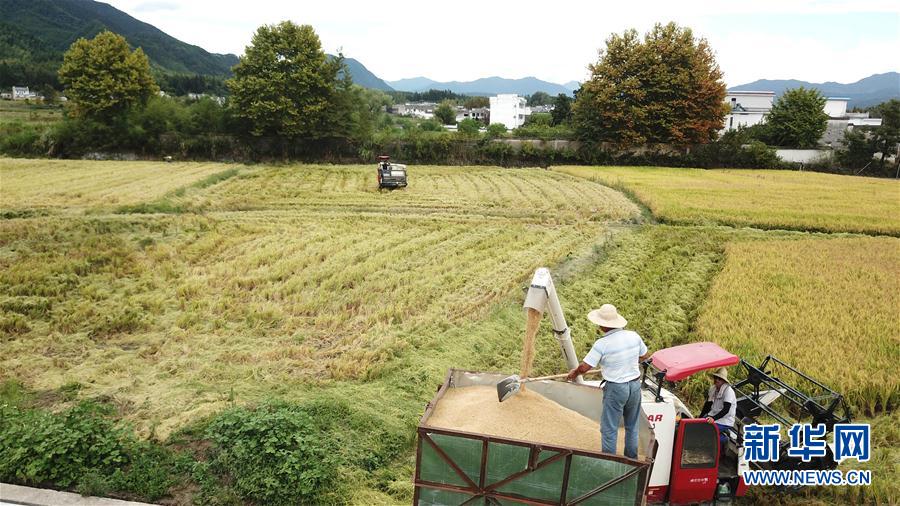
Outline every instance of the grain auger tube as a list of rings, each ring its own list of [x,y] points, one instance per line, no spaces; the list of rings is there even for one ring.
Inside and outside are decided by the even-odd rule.
[[[563,313],[549,269],[543,267],[537,269],[528,288],[523,306],[530,312],[534,311],[541,315],[548,310],[553,333],[559,344],[566,368],[570,370],[578,367],[579,363],[572,341],[570,329]],[[582,376],[578,376],[575,383],[583,383]],[[533,320],[539,323],[539,317]]]

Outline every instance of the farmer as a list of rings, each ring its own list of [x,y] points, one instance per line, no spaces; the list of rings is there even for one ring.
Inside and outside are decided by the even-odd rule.
[[[710,375],[714,381],[709,390],[708,399],[704,405],[699,416],[701,418],[705,417],[709,423],[715,423],[718,427],[720,431],[720,439],[723,443],[727,438],[727,432],[734,426],[736,409],[736,395],[728,380],[726,367],[720,367]]]
[[[567,380],[574,381],[577,376],[599,365],[605,382],[601,420],[602,452],[616,454],[616,449],[619,423],[624,415],[625,443],[624,456],[633,458],[637,458],[638,436],[637,429],[641,404],[640,377],[639,362],[646,359],[649,355],[647,347],[640,336],[635,332],[624,329],[628,321],[621,316],[613,304],[604,304],[598,309],[592,310],[588,315],[588,319],[598,326],[597,332],[600,336],[579,366],[569,372]]]

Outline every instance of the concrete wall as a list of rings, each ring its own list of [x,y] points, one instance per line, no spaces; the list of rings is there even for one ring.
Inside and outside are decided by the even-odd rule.
[[[794,163],[808,163],[816,161],[823,161],[832,158],[833,150],[803,149],[776,149],[776,153],[783,161]]]
[[[761,109],[770,110],[773,104],[775,95],[774,92],[730,92],[726,94],[725,102],[729,105],[733,103],[739,104],[745,108]]]
[[[736,129],[742,126],[747,127],[761,123],[765,115],[761,112],[756,112],[746,113],[736,112],[727,115],[725,119],[725,131]]]
[[[824,107],[824,112],[831,118],[842,118],[846,116],[848,99],[842,98],[828,98]]]

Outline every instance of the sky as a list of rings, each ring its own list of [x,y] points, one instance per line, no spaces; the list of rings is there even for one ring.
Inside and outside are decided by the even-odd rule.
[[[587,80],[589,63],[595,62],[608,36],[633,27],[643,34],[657,22],[674,22],[691,28],[696,36],[708,39],[729,87],[762,79],[797,79],[812,82],[854,82],[872,74],[900,70],[900,3],[896,0],[807,0],[681,1],[579,2],[456,0],[451,2],[326,0],[313,2],[201,0],[185,1],[157,0],[103,0],[136,18],[149,23],[176,38],[215,53],[243,54],[257,27],[286,20],[313,26],[321,39],[324,51],[357,59],[378,76],[386,80],[423,76],[439,81],[463,81],[492,76],[515,78],[531,76],[557,83]]]

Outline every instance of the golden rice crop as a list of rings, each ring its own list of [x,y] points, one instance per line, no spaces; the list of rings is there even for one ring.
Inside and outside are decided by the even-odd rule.
[[[696,323],[698,339],[715,341],[741,356],[762,357],[772,354],[805,371],[846,396],[850,404],[867,413],[895,409],[900,399],[900,383],[894,370],[900,358],[900,308],[897,297],[900,292],[900,239],[883,238],[843,238],[784,241],[735,242],[727,245],[725,267],[715,279]]]
[[[139,162],[67,160],[35,160],[0,158],[0,211],[47,208],[80,208],[94,206],[115,206],[151,201],[179,188],[184,187],[207,177],[235,166],[218,163],[191,163]]]
[[[154,425],[161,435],[191,419],[219,410],[231,399],[254,399],[300,389],[303,385],[375,377],[383,367],[409,347],[428,343],[440,329],[483,316],[495,302],[515,291],[535,267],[554,264],[567,255],[586,248],[604,228],[591,220],[618,194],[593,183],[544,171],[522,172],[531,183],[516,182],[503,171],[446,169],[447,178],[434,168],[433,181],[461,179],[458,193],[446,197],[448,213],[438,212],[415,192],[371,192],[364,186],[350,192],[339,185],[308,192],[296,200],[279,200],[278,193],[293,186],[300,167],[263,167],[215,186],[180,192],[184,202],[215,202],[206,191],[225,198],[242,194],[260,173],[273,185],[253,188],[257,211],[209,211],[205,214],[52,216],[0,221],[0,331],[4,342],[0,362],[4,377],[17,378],[36,389],[52,389],[73,381],[84,384],[83,395],[105,394],[120,401],[143,429]],[[556,213],[543,218],[540,209],[562,209],[572,221],[561,227]],[[627,216],[638,208],[628,202],[624,211],[606,207],[612,216]],[[341,198],[367,200],[365,208],[339,205]],[[370,175],[358,168],[338,168],[356,180]],[[304,198],[331,200],[327,206],[304,206]],[[484,192],[483,187],[496,175],[499,191]],[[508,195],[488,204],[478,202],[505,191]],[[590,196],[610,196],[592,209]],[[258,194],[273,196],[271,210]],[[299,181],[327,173],[321,168]],[[230,208],[226,203],[204,206]]]
[[[713,170],[643,167],[559,167],[554,170],[627,189],[635,194],[657,217],[666,222],[684,224],[715,224],[839,232],[857,232],[900,235],[900,181],[806,172],[767,170]]]
[[[248,210],[265,209],[358,212],[422,213],[476,217],[489,216],[546,221],[599,220],[634,220],[640,215],[637,206],[620,193],[595,183],[540,169],[506,169],[494,167],[455,167],[413,166],[408,169],[409,186],[401,190],[390,191],[377,189],[375,166],[340,166],[288,165],[249,172],[230,182],[185,198],[194,206],[212,210]]]

